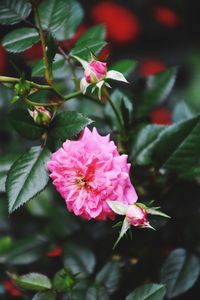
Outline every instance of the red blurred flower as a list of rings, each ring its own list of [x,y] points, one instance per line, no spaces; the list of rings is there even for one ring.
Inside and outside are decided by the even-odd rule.
[[[161,72],[165,70],[166,69],[166,65],[162,62],[158,60],[154,59],[146,59],[142,61],[139,67],[139,69],[138,71],[141,76],[148,76],[156,74]]]
[[[171,112],[166,108],[161,106],[156,108],[150,113],[149,117],[152,122],[152,123],[160,125],[168,125],[172,124],[172,119]]]
[[[22,294],[14,285],[12,281],[9,278],[7,281],[6,279],[3,283],[3,285],[5,289],[11,296],[16,297],[21,296]]]
[[[59,246],[57,246],[55,247],[47,253],[47,256],[50,257],[56,257],[60,256],[63,252],[63,248]]]
[[[171,9],[167,7],[165,7],[159,6],[154,8],[154,12],[153,13],[155,20],[161,24],[171,28],[177,27],[181,25],[182,21],[180,17]]]
[[[91,12],[91,16],[95,23],[103,23],[106,27],[108,38],[112,41],[118,43],[127,43],[133,41],[137,37],[140,32],[140,25],[137,17],[132,12],[120,5],[109,1],[103,1],[98,3],[92,7]]]
[[[0,73],[1,75],[5,73],[7,63],[6,56],[6,52],[2,45],[0,43]]]

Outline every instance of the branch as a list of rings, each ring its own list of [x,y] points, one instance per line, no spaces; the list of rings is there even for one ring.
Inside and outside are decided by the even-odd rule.
[[[20,82],[21,79],[19,78],[12,77],[0,76],[0,82],[9,83],[16,83]],[[53,88],[49,85],[46,85],[38,84],[32,81],[26,80],[24,80],[32,86],[30,87],[34,87],[38,89],[47,89],[51,90]]]
[[[53,84],[52,83],[52,73],[51,75],[49,64],[47,55],[46,50],[46,45],[44,32],[42,27],[40,18],[38,10],[36,5],[33,6],[34,9],[36,21],[38,25],[39,33],[42,46],[43,57],[45,68],[45,78],[49,85]]]

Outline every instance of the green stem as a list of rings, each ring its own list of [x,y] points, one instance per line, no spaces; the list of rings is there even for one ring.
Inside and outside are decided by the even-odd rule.
[[[68,94],[68,95],[63,97],[64,101],[67,101],[71,99],[72,98],[77,97],[82,95],[82,92],[81,91],[78,91],[74,92],[70,94]]]
[[[53,107],[58,106],[63,104],[63,101],[58,102],[46,103],[41,103],[40,101],[40,103],[32,101],[27,98],[25,98],[24,101],[28,104],[35,107],[36,106],[51,107]]]
[[[38,25],[39,33],[42,47],[43,57],[45,68],[45,78],[49,85],[53,84],[52,83],[52,74],[50,72],[49,64],[47,55],[46,50],[46,45],[44,31],[43,31],[41,22],[38,10],[36,5],[34,5],[34,9],[36,21]]]
[[[104,85],[103,91],[105,95],[106,96],[108,101],[111,106],[116,117],[118,121],[121,131],[121,133],[124,133],[124,128],[123,121],[120,115],[120,114],[112,101],[111,97],[110,97],[109,93]]]
[[[57,106],[62,105],[64,102],[81,95],[81,92],[80,91],[76,91],[76,92],[71,93],[67,95],[64,98],[63,96],[64,101],[55,102],[49,103],[42,103],[34,102],[26,98],[27,99],[24,99],[25,102],[30,105],[35,106],[42,106],[46,107]]]
[[[16,83],[20,82],[21,79],[19,78],[12,77],[0,76],[0,82],[9,83]],[[36,88],[39,89],[52,89],[52,87],[48,85],[44,85],[38,84],[32,81],[27,80],[25,81],[31,85],[31,86]]]
[[[75,97],[79,97],[91,100],[95,102],[101,106],[103,106],[103,103],[97,98],[91,95],[85,94],[84,94],[80,91],[74,91],[76,92],[72,92],[72,93],[67,95],[63,97],[64,101],[66,101],[70,100],[70,99]]]

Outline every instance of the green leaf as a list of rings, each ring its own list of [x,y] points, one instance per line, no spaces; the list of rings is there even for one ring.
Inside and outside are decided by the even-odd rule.
[[[50,157],[50,152],[47,148],[33,147],[25,153],[13,164],[9,172],[6,183],[6,188],[8,196],[9,208],[9,213],[11,213],[29,200],[34,197],[45,188],[48,182],[49,178],[46,168],[46,164]]]
[[[55,214],[55,209],[56,208],[52,207],[52,203],[51,200],[52,196],[49,189],[47,188],[44,190],[31,200],[26,204],[26,208],[31,215],[35,217],[44,218],[49,218],[51,214]]]
[[[165,295],[165,287],[164,285],[156,284],[146,284],[142,286],[135,289],[135,291],[134,291],[126,297],[126,300],[163,300]]]
[[[50,0],[52,1],[47,0],[43,0],[39,6],[38,8],[41,21],[43,29],[47,29],[51,31],[51,32],[55,32],[61,28],[65,23],[69,15],[70,3],[70,1],[66,0]]]
[[[7,51],[15,53],[22,52],[31,47],[33,47],[31,46],[39,41],[39,35],[37,30],[33,28],[24,28],[26,27],[22,28],[16,29],[6,35],[3,39],[2,43],[5,48]]]
[[[105,287],[97,285],[93,286],[91,286],[88,290],[86,294],[86,298],[84,299],[91,300],[109,300],[109,297],[107,292],[105,288]]]
[[[7,106],[8,102],[9,104],[11,100],[14,95],[13,86],[12,84],[12,90],[1,83],[0,84],[0,108],[4,107],[2,106]]]
[[[152,159],[151,157],[153,149],[154,144],[158,137],[165,127],[164,126],[152,125],[148,125],[140,128],[134,134],[131,146],[131,152],[130,159],[140,165],[147,165],[151,163]]]
[[[53,73],[53,77],[57,79],[64,78],[66,78],[68,75],[69,74],[68,65],[66,61],[61,54],[56,54],[54,59],[52,69]],[[38,60],[34,65],[32,71],[32,76],[35,77],[43,77],[44,75],[44,64],[43,60]]]
[[[91,285],[91,282],[89,280],[85,279],[80,279],[82,280],[77,281],[75,288],[73,289],[71,295],[72,293],[72,296],[73,300],[85,300],[87,299],[86,296],[87,291]]]
[[[180,175],[187,169],[194,166],[197,161],[199,157],[200,149],[200,142],[199,138],[200,130],[200,117],[199,116],[177,123],[173,125],[164,127],[153,125],[149,125],[141,129],[134,139],[132,146],[132,153],[131,158],[136,159],[137,163],[147,165],[152,163],[163,172],[175,172]]]
[[[183,101],[178,101],[180,102],[177,102],[173,110],[173,118],[174,122],[179,122],[184,120],[187,119],[194,117],[198,112],[199,111],[193,111],[187,103]]]
[[[82,43],[87,41],[91,39],[93,40],[97,39],[98,40],[104,41],[106,36],[106,33],[104,25],[96,25],[91,27],[83,34],[82,34],[80,38],[77,40],[76,45],[82,44]]]
[[[75,284],[76,283],[74,278],[71,273],[66,269],[62,269],[56,273],[53,279],[53,285],[54,289],[60,292],[70,291]]]
[[[128,59],[124,59],[119,61],[118,61],[113,64],[112,65],[112,66],[108,69],[113,70],[120,72],[124,74],[124,76],[128,76],[130,73],[134,71],[137,66],[138,62],[134,60]]]
[[[200,166],[198,162],[197,164],[196,164],[192,167],[186,170],[181,174],[180,173],[180,178],[187,180],[192,180],[190,181],[196,180],[198,181],[200,177]]]
[[[200,120],[199,116],[194,118],[172,125],[163,130],[159,135],[157,139],[153,145],[153,150],[152,157],[155,162],[159,168],[168,171],[180,173],[195,164],[199,157],[200,147],[200,142],[199,138],[200,130]]]
[[[76,44],[74,48],[71,50],[70,55],[72,56],[76,56],[86,60],[90,60],[91,58],[91,53],[94,53],[95,55],[99,54],[99,53],[106,44],[106,42],[98,39],[88,39]]]
[[[137,109],[136,113],[139,118],[146,116],[152,109],[155,106],[167,98],[171,91],[175,83],[177,70],[173,68],[158,74],[157,75],[148,77],[147,82],[147,89],[141,96],[138,100],[137,105]]]
[[[89,249],[75,245],[68,245],[65,252],[64,265],[71,271],[73,275],[78,275],[75,277],[80,278],[85,278],[89,276],[93,271],[96,263],[94,255]]]
[[[57,48],[57,44],[54,38],[51,33],[48,33],[46,44],[46,54],[47,52],[48,67],[49,73],[52,77],[52,73],[53,61],[56,54]]]
[[[49,292],[40,292],[34,295],[35,296],[31,299],[34,300],[57,300],[57,297],[55,292],[51,292],[47,291]]]
[[[81,6],[77,1],[73,0],[68,0],[69,2],[68,13],[68,17],[66,18],[64,23],[63,26],[58,29],[54,34],[56,39],[59,40],[65,40],[71,38],[76,32],[77,27],[78,27],[82,20],[84,15],[83,10]]]
[[[112,94],[112,96],[111,96],[116,108],[121,116],[121,118],[126,128],[131,124],[132,119],[132,115],[133,109],[132,104],[130,100],[127,96],[127,95],[122,92],[119,90],[115,90]],[[105,113],[108,118],[111,119],[112,123],[118,127],[119,129],[120,127],[120,125],[117,119],[115,114],[112,109],[109,103],[106,103],[105,109]]]
[[[45,129],[35,124],[33,120],[29,114],[27,110],[21,109],[14,109],[9,113],[8,118],[11,124],[19,134],[28,139],[34,140],[35,139],[39,139],[43,133],[44,133]]]
[[[0,24],[5,24],[10,25],[18,23],[24,20],[28,17],[31,12],[31,5],[28,1],[24,0],[17,0],[19,1],[13,0],[2,0],[0,4]]]
[[[28,273],[28,274],[20,276],[18,276],[14,274],[12,275],[11,273],[11,278],[15,281],[16,285],[24,289],[40,291],[50,289],[52,288],[51,282],[48,277],[42,274],[38,273]]]
[[[22,240],[20,240],[11,247],[7,252],[0,255],[0,263],[5,263],[11,265],[26,265],[35,262],[39,258],[41,254],[40,249],[43,244],[44,244],[45,240],[45,239],[39,236],[32,236],[31,238],[27,238]]]
[[[180,248],[175,250],[171,252],[169,256],[165,262],[161,270],[161,283],[166,284],[167,294],[167,298],[172,298],[177,296],[185,292],[191,288],[195,283],[199,275],[200,269],[199,261],[197,257],[193,255],[188,253],[185,249]]]
[[[92,120],[83,116],[82,114],[75,112],[62,112],[58,114],[57,114],[52,123],[51,124],[49,133],[51,137],[55,139],[59,139],[62,141],[66,141],[64,140],[69,139],[76,136],[82,130],[88,125],[92,122]]]
[[[6,180],[7,175],[9,170],[16,159],[17,159],[18,155],[16,154],[6,154],[8,155],[1,156],[0,159],[0,193],[5,192],[6,190],[5,186]]]
[[[11,249],[13,245],[13,242],[11,238],[12,237],[6,236],[2,237],[0,239],[0,256],[4,255],[5,254]]]
[[[107,289],[110,294],[116,291],[120,278],[120,267],[118,263],[116,262],[111,262],[113,261],[109,262],[99,271],[99,272],[96,277],[96,281],[99,283],[103,284]]]

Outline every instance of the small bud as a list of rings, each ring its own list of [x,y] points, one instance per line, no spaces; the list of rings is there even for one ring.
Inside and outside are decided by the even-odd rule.
[[[91,60],[93,61],[89,62],[87,69],[85,71],[85,78],[88,83],[96,83],[104,79],[107,73],[107,64],[104,62],[97,61],[95,60]]]
[[[134,226],[142,226],[147,224],[147,214],[146,210],[134,204],[129,206],[126,212],[126,217],[129,223],[130,224]]]
[[[19,83],[15,84],[15,88],[14,86],[15,91],[18,96],[23,97],[28,95],[31,89],[31,87],[29,83],[25,81],[21,80]]]
[[[37,106],[39,107],[36,107],[34,111],[28,110],[30,115],[33,119],[36,124],[44,126],[48,125],[50,123],[52,116],[52,114],[42,106]]]

